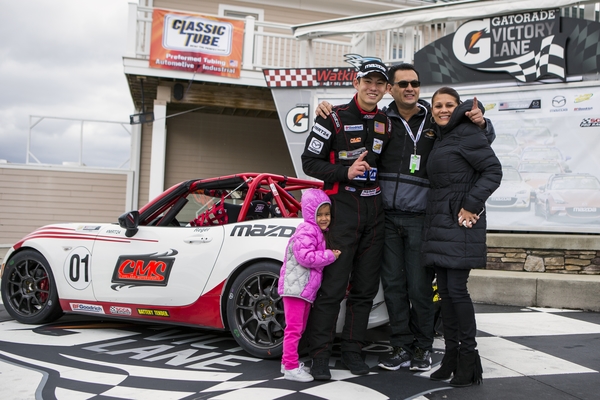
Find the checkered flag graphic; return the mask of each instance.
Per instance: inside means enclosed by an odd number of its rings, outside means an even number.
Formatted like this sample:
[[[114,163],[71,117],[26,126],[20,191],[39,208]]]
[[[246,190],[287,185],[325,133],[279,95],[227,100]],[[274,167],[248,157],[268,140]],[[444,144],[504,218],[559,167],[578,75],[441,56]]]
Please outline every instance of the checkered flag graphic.
[[[513,59],[500,61],[495,61],[498,65],[502,64],[505,65],[493,68],[480,68],[480,70],[499,72],[507,72],[517,79],[523,82],[532,82],[542,76],[552,75],[564,80],[566,76],[565,60],[564,55],[565,51],[564,44],[555,43],[555,39],[560,40],[555,34],[542,40],[539,54],[533,51]]]
[[[304,68],[302,69],[264,69],[263,72],[268,87],[307,87],[318,86],[317,76],[317,72],[315,68]]]

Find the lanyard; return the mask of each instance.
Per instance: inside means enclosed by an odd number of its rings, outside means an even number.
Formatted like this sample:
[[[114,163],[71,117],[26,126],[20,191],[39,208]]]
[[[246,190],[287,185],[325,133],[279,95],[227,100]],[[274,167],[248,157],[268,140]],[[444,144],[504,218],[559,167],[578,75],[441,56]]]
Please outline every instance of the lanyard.
[[[417,132],[416,138],[414,135],[410,127],[407,122],[402,117],[401,119],[406,129],[414,144],[414,152],[413,154],[417,155],[417,144],[421,136],[425,121],[427,117],[427,108],[422,105],[418,103],[417,102],[417,106],[423,109],[425,113],[425,116]]]

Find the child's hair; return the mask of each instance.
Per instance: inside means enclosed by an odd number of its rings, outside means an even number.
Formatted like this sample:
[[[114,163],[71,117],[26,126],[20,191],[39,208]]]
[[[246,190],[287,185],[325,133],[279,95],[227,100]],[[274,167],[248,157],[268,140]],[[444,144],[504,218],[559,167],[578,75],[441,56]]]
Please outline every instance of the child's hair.
[[[337,249],[338,247],[334,245],[329,229],[322,231],[325,240],[326,246],[326,248],[331,250],[333,249]],[[330,208],[330,212],[331,210],[331,204],[326,204],[322,204],[319,208],[325,205],[328,205]],[[331,219],[330,226],[333,221]]]

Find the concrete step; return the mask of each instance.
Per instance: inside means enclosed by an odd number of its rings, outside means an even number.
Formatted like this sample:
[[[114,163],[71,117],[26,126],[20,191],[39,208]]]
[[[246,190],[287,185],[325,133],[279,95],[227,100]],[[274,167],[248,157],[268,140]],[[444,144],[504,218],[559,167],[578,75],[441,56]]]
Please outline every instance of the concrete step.
[[[474,302],[487,304],[508,305],[528,307],[542,307],[561,308],[600,311],[600,275],[585,275],[523,272],[488,270],[472,270],[469,279],[468,288]]]

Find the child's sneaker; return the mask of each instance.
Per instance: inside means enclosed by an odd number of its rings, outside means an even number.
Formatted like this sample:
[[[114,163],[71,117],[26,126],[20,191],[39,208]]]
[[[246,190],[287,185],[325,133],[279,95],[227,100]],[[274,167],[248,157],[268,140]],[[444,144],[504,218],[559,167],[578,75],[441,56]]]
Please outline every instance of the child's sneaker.
[[[304,365],[304,363],[299,363],[299,367],[303,369],[308,373],[310,373],[310,367]],[[283,364],[281,364],[280,369],[281,374],[284,374],[285,372],[285,368]]]
[[[314,380],[313,376],[305,370],[303,363],[300,363],[299,367],[291,370],[284,370],[284,379],[301,382],[309,382]]]

